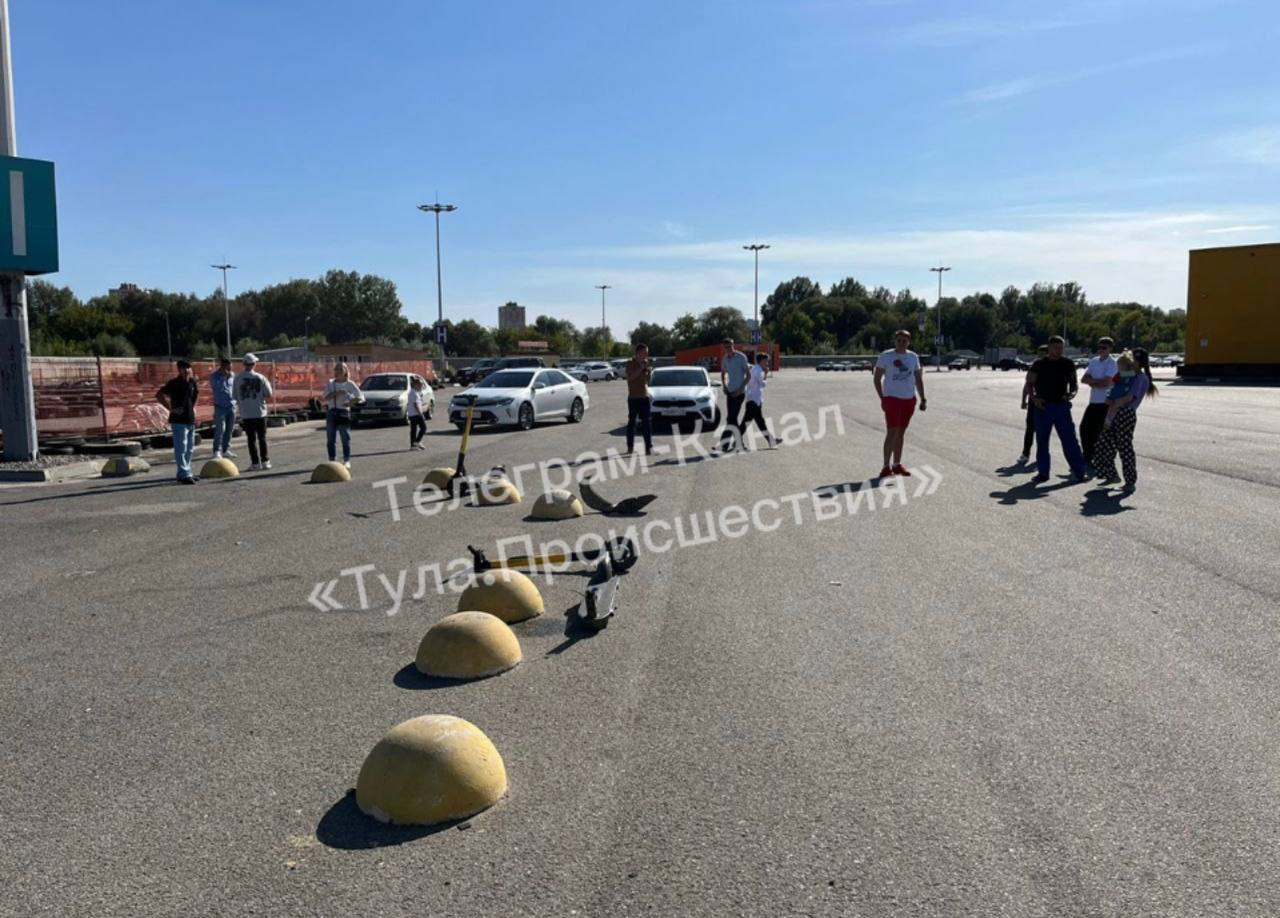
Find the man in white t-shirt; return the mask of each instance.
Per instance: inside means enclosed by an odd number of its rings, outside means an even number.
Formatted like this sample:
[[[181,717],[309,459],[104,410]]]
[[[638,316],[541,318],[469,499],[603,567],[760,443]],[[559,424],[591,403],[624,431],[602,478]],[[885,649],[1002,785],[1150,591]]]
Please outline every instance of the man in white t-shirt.
[[[269,400],[273,394],[271,384],[266,377],[256,371],[257,358],[253,353],[246,353],[243,358],[243,372],[236,375],[233,384],[233,393],[239,408],[242,427],[246,436],[251,462],[250,470],[254,471],[271,468],[266,437],[267,418],[269,411]]]
[[[918,355],[908,349],[912,336],[908,330],[898,330],[895,334],[895,349],[883,352],[877,360],[873,375],[873,382],[885,416],[887,431],[883,446],[884,466],[879,475],[880,479],[894,475],[911,476],[901,462],[905,433],[916,406],[915,396],[918,391],[920,411],[925,411],[927,407],[924,388],[922,367]]]
[[[1089,403],[1084,412],[1079,425],[1080,442],[1086,462],[1091,464],[1095,446],[1102,432],[1107,412],[1106,398],[1118,371],[1116,359],[1112,355],[1114,341],[1109,337],[1102,337],[1097,342],[1097,356],[1091,359],[1081,382],[1090,388]]]

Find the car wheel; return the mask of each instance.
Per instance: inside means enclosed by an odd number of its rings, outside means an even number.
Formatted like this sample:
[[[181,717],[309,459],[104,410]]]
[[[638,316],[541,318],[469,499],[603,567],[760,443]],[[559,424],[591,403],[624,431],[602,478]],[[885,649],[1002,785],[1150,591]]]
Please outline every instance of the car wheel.
[[[466,426],[465,422],[459,421],[453,421],[454,425],[460,433],[465,431]]]
[[[425,414],[425,418],[429,420],[433,418],[435,403],[433,401],[428,404],[427,409]]]
[[[584,413],[583,401],[579,398],[575,398],[571,406],[568,417],[569,423],[578,423],[582,420]]]
[[[534,425],[535,416],[533,407],[531,403],[526,402],[521,405],[518,415],[518,425],[521,430],[530,430]]]

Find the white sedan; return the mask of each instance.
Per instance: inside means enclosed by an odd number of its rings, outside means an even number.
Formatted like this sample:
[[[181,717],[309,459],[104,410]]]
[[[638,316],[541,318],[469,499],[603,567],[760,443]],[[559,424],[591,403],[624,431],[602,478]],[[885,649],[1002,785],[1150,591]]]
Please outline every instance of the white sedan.
[[[580,369],[585,373],[588,381],[598,381],[615,379],[618,375],[610,364],[602,361],[590,362],[580,365]]]
[[[432,389],[423,377],[410,373],[380,373],[365,378],[359,384],[364,401],[352,407],[353,421],[389,420],[406,422],[408,396],[413,380],[422,384],[422,397],[426,418],[432,418],[435,406],[435,397]]]
[[[501,370],[491,374],[480,382],[453,396],[449,405],[449,418],[460,430],[465,427],[467,407],[473,405],[473,424],[515,425],[524,430],[530,429],[539,421],[555,418],[564,418],[572,423],[580,422],[589,404],[586,385],[556,368]]]
[[[649,385],[652,417],[679,424],[682,429],[690,430],[699,423],[712,430],[719,426],[721,417],[711,380],[706,369],[698,366],[659,367],[652,371]]]

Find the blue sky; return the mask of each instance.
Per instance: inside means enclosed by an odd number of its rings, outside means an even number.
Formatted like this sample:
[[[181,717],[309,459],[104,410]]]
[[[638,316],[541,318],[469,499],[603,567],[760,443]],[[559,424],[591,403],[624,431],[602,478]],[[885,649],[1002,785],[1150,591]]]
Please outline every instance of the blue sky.
[[[1184,306],[1187,248],[1280,240],[1280,69],[1274,65],[1280,5],[1259,0],[1072,0],[1054,2],[881,0],[666,3],[442,3],[372,0],[362,5],[316,0],[10,0],[19,154],[57,162],[62,282],[86,297],[121,282],[208,293],[219,280],[208,264],[229,258],[234,290],[345,267],[394,279],[411,318],[428,322],[435,314],[433,227],[414,207],[438,194],[461,209],[443,218],[446,315],[496,323],[496,307],[508,299],[586,325],[599,324],[598,283],[609,283],[609,323],[616,331],[725,303],[752,309],[751,260],[742,243],[769,242],[761,262],[761,297],[779,281],[803,273],[826,285],[845,276],[934,294],[929,265],[948,264],[947,293],[1077,279],[1092,297]]]

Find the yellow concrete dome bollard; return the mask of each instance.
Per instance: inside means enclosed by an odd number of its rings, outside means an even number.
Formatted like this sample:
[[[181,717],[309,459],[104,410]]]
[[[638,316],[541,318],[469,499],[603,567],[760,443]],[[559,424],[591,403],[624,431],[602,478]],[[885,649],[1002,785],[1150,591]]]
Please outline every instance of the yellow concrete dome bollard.
[[[423,480],[423,484],[430,485],[442,491],[447,490],[449,481],[453,478],[456,473],[455,469],[451,467],[441,467],[431,469],[426,475]]]
[[[521,572],[509,569],[496,569],[477,575],[460,596],[457,611],[483,611],[495,616],[508,624],[519,622],[541,615],[545,608],[540,592],[532,580]]]
[[[447,715],[424,715],[397,724],[377,743],[364,762],[357,781],[356,803],[363,812],[382,822],[403,825],[429,825],[463,819],[475,815],[496,803],[508,790],[504,763],[491,741],[478,727],[463,719]]]
[[[199,474],[201,478],[218,479],[238,477],[240,473],[238,467],[228,458],[218,458],[207,461],[202,467]]]
[[[562,520],[584,516],[584,510],[578,497],[566,490],[560,489],[553,489],[540,496],[535,503],[531,512],[532,518],[540,520]]]
[[[151,468],[147,461],[138,457],[118,456],[107,460],[101,471],[102,477],[126,477],[136,474],[149,472]]]
[[[341,464],[335,461],[327,461],[317,465],[313,471],[310,481],[314,483],[320,483],[343,482],[351,480],[351,472]]]
[[[472,489],[475,506],[495,506],[519,503],[522,499],[522,495],[513,483],[504,478],[486,478],[472,484]]]
[[[429,629],[419,645],[414,665],[422,675],[456,679],[475,679],[493,676],[513,668],[522,661],[522,651],[517,637],[501,619],[487,612],[477,611],[462,611],[446,617]]]

